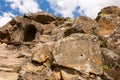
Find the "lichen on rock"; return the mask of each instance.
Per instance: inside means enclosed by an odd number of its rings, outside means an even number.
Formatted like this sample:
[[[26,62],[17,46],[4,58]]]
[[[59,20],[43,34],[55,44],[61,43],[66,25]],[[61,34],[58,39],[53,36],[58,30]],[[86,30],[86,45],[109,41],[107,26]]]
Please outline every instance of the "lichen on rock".
[[[95,20],[85,16],[80,16],[74,19],[72,18],[61,18],[46,12],[40,12],[28,14],[26,14],[23,16],[18,16],[14,18],[4,26],[0,29],[0,80],[119,80],[120,78],[120,23],[120,8],[116,6],[110,6],[102,9]]]

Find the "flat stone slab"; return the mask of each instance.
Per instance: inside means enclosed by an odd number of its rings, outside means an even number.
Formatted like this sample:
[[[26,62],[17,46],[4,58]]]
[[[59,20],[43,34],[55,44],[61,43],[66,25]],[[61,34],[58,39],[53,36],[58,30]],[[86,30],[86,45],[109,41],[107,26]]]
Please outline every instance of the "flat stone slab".
[[[100,49],[97,37],[93,35],[81,34],[74,34],[66,38],[60,40],[55,44],[55,48],[53,50],[54,63],[55,64],[62,66],[71,68],[87,74],[88,73],[90,72],[98,74],[102,73],[102,65]]]

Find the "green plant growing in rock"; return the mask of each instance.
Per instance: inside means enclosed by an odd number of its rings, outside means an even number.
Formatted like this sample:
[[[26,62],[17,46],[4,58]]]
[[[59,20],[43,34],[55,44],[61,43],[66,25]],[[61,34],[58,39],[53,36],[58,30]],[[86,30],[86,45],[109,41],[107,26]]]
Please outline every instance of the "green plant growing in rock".
[[[105,15],[110,14],[108,12],[104,11],[103,12],[102,10],[101,15]]]
[[[110,68],[108,65],[104,64],[103,66],[103,70],[107,71],[111,69]]]
[[[107,47],[106,44],[106,43],[103,39],[102,40],[100,36],[98,36],[99,38],[99,43],[100,47]]]

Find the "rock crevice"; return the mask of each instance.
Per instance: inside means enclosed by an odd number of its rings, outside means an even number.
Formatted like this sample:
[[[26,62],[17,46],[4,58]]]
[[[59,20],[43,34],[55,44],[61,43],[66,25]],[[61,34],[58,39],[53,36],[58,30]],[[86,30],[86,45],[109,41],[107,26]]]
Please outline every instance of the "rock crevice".
[[[40,12],[28,14],[26,14],[22,17],[17,16],[0,29],[0,80],[119,80],[120,78],[120,23],[120,8],[116,6],[110,6],[102,9],[95,20],[85,16],[80,16],[74,19],[68,18],[60,18],[54,15],[44,12]]]

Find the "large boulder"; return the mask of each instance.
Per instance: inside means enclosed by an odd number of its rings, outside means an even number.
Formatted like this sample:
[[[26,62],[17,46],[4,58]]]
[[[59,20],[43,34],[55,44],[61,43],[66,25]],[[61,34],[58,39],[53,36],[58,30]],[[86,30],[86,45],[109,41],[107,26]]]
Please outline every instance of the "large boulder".
[[[120,61],[120,44],[119,46],[120,42],[120,8],[116,6],[108,6],[110,7],[106,7],[101,10],[96,19],[96,21],[97,21],[99,25],[98,36],[99,36],[101,40],[101,44],[102,43],[105,45],[100,47],[105,47],[103,48],[102,49],[103,60],[104,66],[105,68],[108,76],[110,77],[114,80],[115,78],[115,80],[119,80],[119,77],[116,77],[119,75]]]
[[[18,78],[18,73],[14,72],[9,73],[11,72],[4,72],[0,71],[0,80],[17,80]]]
[[[24,42],[31,42],[29,43],[35,42],[39,42],[41,38],[40,36],[44,34],[51,35],[52,30],[57,26],[55,25],[59,23],[58,22],[59,19],[55,16],[51,14],[43,12],[38,12],[36,13],[28,15],[26,14],[25,13],[24,17],[20,17],[18,16],[14,18],[8,23],[0,29],[0,40],[1,42],[10,43],[24,44]]]
[[[120,55],[120,45],[119,47],[120,41],[120,21],[119,23],[120,19],[119,12],[120,12],[120,8],[116,6],[112,6],[104,8],[103,8],[99,14],[97,18],[96,18],[99,24],[99,28],[100,27],[98,31],[98,33],[101,38],[106,44],[107,47],[112,50],[117,54]]]
[[[117,67],[120,67],[120,59],[119,55],[116,54],[112,51],[106,48],[101,48],[101,51],[103,59],[103,64],[108,66],[109,68],[114,69]]]
[[[98,26],[98,25],[95,20],[92,19],[88,17],[82,16],[78,17],[73,21],[74,26],[79,32],[87,34],[97,34]]]
[[[26,18],[20,17],[16,17],[14,18],[6,25],[1,28],[0,33],[0,38],[1,42],[12,43],[14,43],[18,42],[16,43],[27,42],[33,42],[31,41],[36,40],[37,41],[39,37],[39,35],[41,35],[42,30],[43,32],[42,24],[38,23],[33,20],[28,19]]]
[[[60,40],[56,43],[54,48],[53,51],[53,56],[54,60],[53,64],[74,69],[85,74],[93,73],[98,74],[102,74],[102,66],[101,53],[99,45],[97,36],[84,34],[74,34],[70,36]]]
[[[40,23],[44,24],[48,24],[52,22],[56,22],[54,23],[58,24],[58,20],[60,20],[55,16],[46,12],[36,12],[38,13],[30,14],[26,14],[23,16],[34,20]]]
[[[25,58],[25,55],[22,56],[24,57],[20,57],[24,51],[24,54],[27,53],[25,54],[29,54],[26,50],[28,49],[24,49],[20,51],[15,49],[17,48],[13,47],[8,47],[8,45],[4,43],[0,45],[0,53],[1,51],[0,56],[0,70],[3,71],[12,72],[16,72],[20,70],[22,64],[24,64],[27,60],[27,58]]]
[[[45,79],[51,80],[55,80],[55,77],[51,69],[47,67],[34,63],[28,63],[24,65],[23,65],[19,73],[19,79],[22,80],[47,80]]]
[[[119,27],[120,23],[119,24],[120,19],[120,15],[119,17],[120,12],[120,8],[116,6],[108,6],[110,7],[106,7],[101,10],[98,15],[96,19],[97,23],[98,21],[99,27],[100,27],[98,32],[100,36],[101,35],[109,35],[113,34],[117,27]]]

